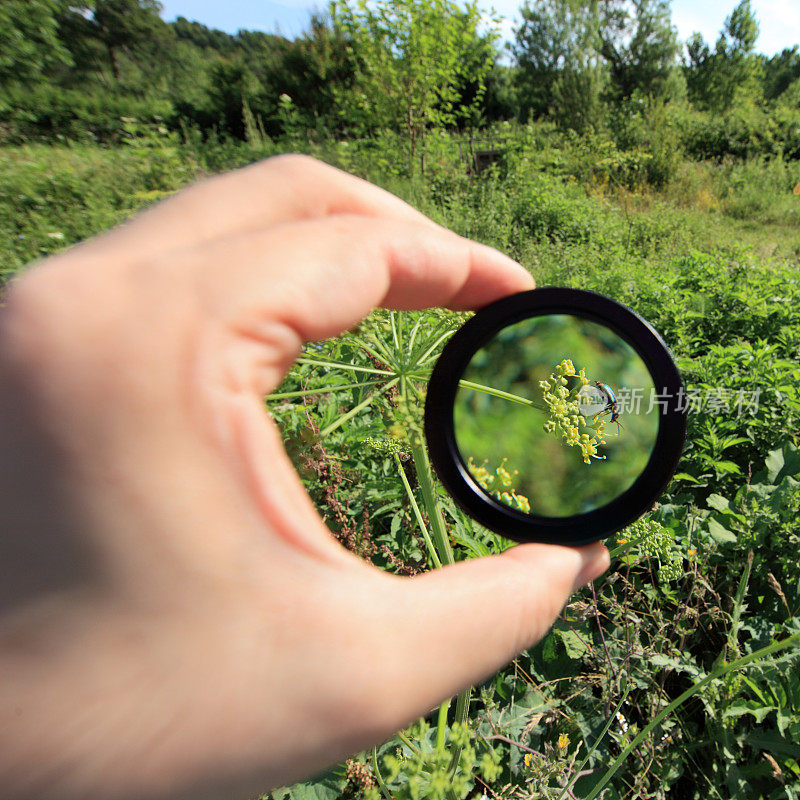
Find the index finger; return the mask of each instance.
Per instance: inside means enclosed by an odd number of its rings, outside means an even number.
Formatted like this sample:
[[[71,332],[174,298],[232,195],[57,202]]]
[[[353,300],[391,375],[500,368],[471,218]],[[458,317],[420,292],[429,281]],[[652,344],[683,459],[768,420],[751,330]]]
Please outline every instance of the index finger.
[[[217,319],[252,343],[265,340],[264,330],[272,331],[270,353],[280,374],[272,374],[265,389],[269,392],[296,355],[302,342],[331,338],[358,323],[377,306],[406,310],[443,306],[455,309],[479,308],[512,293],[532,289],[536,285],[532,276],[518,263],[490,247],[465,239],[446,229],[389,220],[372,221],[358,216],[338,215],[321,221],[292,223],[257,234],[248,234],[220,241],[186,255],[187,271],[193,269],[206,319]],[[281,353],[274,346],[275,324],[290,336],[282,339]],[[225,281],[220,281],[220,264],[226,264]]]
[[[307,156],[291,154],[274,157],[238,170],[204,180],[182,191],[92,244],[101,248],[106,242],[114,247],[125,246],[141,258],[198,245],[240,234],[265,230],[283,223],[310,220],[343,214],[385,219],[441,227],[394,195],[368,182]]]

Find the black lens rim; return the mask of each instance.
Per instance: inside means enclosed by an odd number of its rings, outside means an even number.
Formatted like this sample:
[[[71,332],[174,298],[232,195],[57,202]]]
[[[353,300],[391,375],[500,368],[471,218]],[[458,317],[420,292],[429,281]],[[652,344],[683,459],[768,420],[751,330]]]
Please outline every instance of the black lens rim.
[[[427,390],[424,429],[432,464],[444,487],[463,510],[482,525],[505,537],[521,542],[538,542],[577,546],[607,538],[632,523],[651,508],[663,492],[676,470],[685,443],[687,420],[684,386],[670,351],[658,332],[633,310],[605,296],[584,290],[556,287],[549,287],[519,293],[502,299],[480,310],[450,338],[433,369]],[[459,382],[474,354],[503,328],[530,318],[554,314],[571,315],[603,325],[625,340],[641,357],[651,374],[656,391],[666,395],[655,444],[645,469],[628,489],[609,503],[590,512],[566,517],[545,517],[521,512],[501,503],[486,492],[472,477],[457,446],[454,427],[454,407]]]

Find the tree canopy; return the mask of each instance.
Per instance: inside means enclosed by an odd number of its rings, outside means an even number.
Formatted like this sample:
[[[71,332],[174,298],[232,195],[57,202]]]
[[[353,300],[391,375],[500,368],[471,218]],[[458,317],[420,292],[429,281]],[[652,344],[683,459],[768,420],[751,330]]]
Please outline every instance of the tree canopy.
[[[48,135],[82,129],[101,139],[121,130],[122,118],[144,116],[174,128],[197,127],[206,135],[246,137],[256,128],[273,137],[291,129],[339,135],[389,129],[404,132],[413,152],[435,127],[471,127],[499,119],[550,118],[563,127],[583,131],[624,119],[629,110],[654,104],[689,102],[694,108],[718,114],[743,103],[759,108],[773,103],[791,111],[800,92],[800,45],[768,58],[755,52],[760,26],[750,0],[730,0],[733,7],[714,45],[695,33],[682,51],[671,17],[670,0],[521,0],[520,21],[505,55],[499,43],[496,23],[472,0],[465,6],[454,0],[335,0],[326,11],[313,14],[305,32],[294,39],[253,30],[230,34],[181,17],[167,24],[158,0],[2,0],[0,18],[0,123],[11,120],[22,129]]]

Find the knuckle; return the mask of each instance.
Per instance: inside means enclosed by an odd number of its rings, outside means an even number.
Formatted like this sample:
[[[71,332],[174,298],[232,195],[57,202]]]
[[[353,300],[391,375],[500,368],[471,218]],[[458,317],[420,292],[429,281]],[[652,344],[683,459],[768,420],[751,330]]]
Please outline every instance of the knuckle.
[[[265,176],[271,179],[275,177],[275,173],[285,175],[287,179],[294,181],[316,181],[321,179],[325,171],[331,168],[309,155],[294,153],[289,153],[272,157],[260,163],[256,168],[263,170]]]
[[[267,165],[277,166],[294,170],[319,171],[321,163],[309,155],[297,153],[280,154],[267,160],[262,164]]]

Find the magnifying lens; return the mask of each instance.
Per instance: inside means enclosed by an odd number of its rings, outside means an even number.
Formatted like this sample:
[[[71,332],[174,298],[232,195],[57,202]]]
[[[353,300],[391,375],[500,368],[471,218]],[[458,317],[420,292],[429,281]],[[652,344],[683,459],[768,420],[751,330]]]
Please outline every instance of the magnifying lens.
[[[634,311],[602,295],[575,289],[547,288],[511,295],[481,310],[450,338],[435,366],[428,385],[425,412],[425,432],[432,463],[443,485],[464,511],[484,526],[510,539],[578,546],[610,536],[631,523],[652,507],[675,472],[685,439],[686,416],[683,385],[674,361],[659,334]]]

